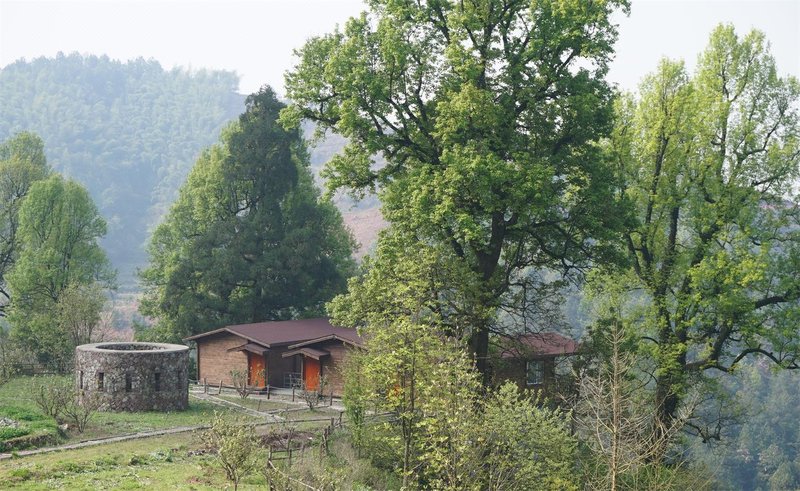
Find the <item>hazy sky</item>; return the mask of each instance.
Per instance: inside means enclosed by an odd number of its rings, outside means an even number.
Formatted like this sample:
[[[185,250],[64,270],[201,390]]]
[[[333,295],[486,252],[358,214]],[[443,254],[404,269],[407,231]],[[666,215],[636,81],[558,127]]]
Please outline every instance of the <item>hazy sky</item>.
[[[329,0],[192,1],[76,1],[0,0],[0,68],[20,58],[51,57],[60,51],[103,55],[122,60],[140,57],[157,59],[166,69],[176,66],[233,70],[241,76],[240,93],[250,93],[266,82],[282,92],[283,74],[293,63],[292,50],[301,46],[308,37],[328,32],[363,9],[361,1]],[[644,75],[653,70],[661,56],[686,59],[690,67],[706,44],[710,30],[720,22],[732,22],[740,33],[755,27],[765,32],[782,73],[800,76],[800,0],[746,0],[732,1],[710,0],[634,0],[630,17],[619,16],[620,32],[616,58],[609,78],[624,88],[633,90]]]

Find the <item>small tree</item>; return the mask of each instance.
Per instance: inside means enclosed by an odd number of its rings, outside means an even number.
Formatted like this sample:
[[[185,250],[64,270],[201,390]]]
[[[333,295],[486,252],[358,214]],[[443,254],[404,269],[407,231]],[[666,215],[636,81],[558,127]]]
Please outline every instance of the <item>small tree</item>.
[[[482,420],[476,437],[483,447],[482,467],[485,473],[482,489],[505,490],[528,489],[559,489],[564,490],[577,489],[577,480],[574,474],[577,442],[570,434],[569,421],[571,416],[559,409],[549,409],[544,400],[521,393],[513,383],[507,382],[488,398],[483,406]]]
[[[59,422],[66,406],[70,403],[70,399],[74,397],[74,389],[68,382],[56,381],[50,381],[42,383],[34,383],[31,391],[35,403],[43,413]]]
[[[304,380],[301,384],[300,396],[304,400],[311,411],[314,411],[323,399],[324,397],[325,390],[328,384],[327,377],[324,375],[319,377],[317,388],[313,389],[309,389]]]
[[[256,456],[258,448],[258,443],[254,435],[254,429],[252,425],[247,425],[235,420],[227,420],[219,413],[215,411],[210,428],[201,434],[201,438],[206,447],[213,451],[218,461],[226,473],[226,478],[234,482],[234,489],[238,489],[241,478],[253,471],[257,464]]]
[[[234,370],[230,372],[231,381],[234,387],[239,396],[243,399],[245,399],[251,394],[253,390],[252,386],[248,385],[249,377],[248,372],[238,370]]]
[[[83,433],[88,423],[97,411],[102,406],[102,400],[95,394],[85,392],[81,390],[72,389],[66,399],[62,411],[66,420],[72,422],[79,433]]]
[[[364,442],[367,410],[370,403],[372,392],[367,374],[365,371],[366,353],[354,350],[350,352],[345,360],[343,369],[344,387],[343,400],[352,444],[360,458]]]
[[[576,406],[576,419],[577,433],[586,444],[592,455],[584,468],[587,488],[608,490],[629,489],[683,489],[690,475],[680,459],[674,459],[666,465],[669,450],[674,447],[681,430],[691,419],[697,404],[696,398],[688,393],[683,396],[684,404],[673,420],[665,422],[655,416],[651,408],[653,391],[648,385],[648,372],[652,370],[652,363],[646,363],[639,354],[640,348],[633,321],[642,315],[641,305],[632,302],[628,296],[629,283],[624,275],[608,276],[598,273],[592,275],[586,295],[592,300],[594,322],[591,341],[595,359],[590,361],[579,377],[579,394]],[[691,489],[701,489],[708,484],[694,480]]]

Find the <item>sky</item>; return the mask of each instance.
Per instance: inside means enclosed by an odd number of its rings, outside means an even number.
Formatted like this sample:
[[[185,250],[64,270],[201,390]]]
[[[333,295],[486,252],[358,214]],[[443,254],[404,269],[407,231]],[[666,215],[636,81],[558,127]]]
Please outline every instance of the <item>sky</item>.
[[[194,1],[190,0],[82,1],[0,0],[0,68],[21,58],[52,57],[59,52],[104,55],[123,61],[140,57],[158,60],[165,68],[180,67],[234,70],[241,78],[240,93],[252,93],[265,83],[283,93],[283,75],[294,63],[292,51],[302,46],[307,38],[329,32],[364,9],[362,2],[342,0],[304,0]],[[616,15],[620,34],[609,79],[625,90],[634,90],[645,75],[655,69],[660,57],[681,58],[692,68],[699,52],[705,47],[710,32],[719,22],[732,23],[740,34],[755,28],[765,31],[781,73],[800,77],[800,0],[633,0],[630,16]]]

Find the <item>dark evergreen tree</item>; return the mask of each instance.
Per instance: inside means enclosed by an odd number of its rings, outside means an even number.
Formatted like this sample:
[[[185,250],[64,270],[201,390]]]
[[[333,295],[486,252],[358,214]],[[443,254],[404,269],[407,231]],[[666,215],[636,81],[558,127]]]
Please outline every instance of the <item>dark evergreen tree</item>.
[[[346,279],[355,266],[351,257],[354,241],[344,227],[340,214],[330,202],[321,201],[308,168],[308,155],[299,131],[285,131],[275,120],[283,106],[268,86],[247,99],[245,113],[222,134],[221,143],[206,150],[199,159],[166,219],[155,231],[149,247],[151,265],[140,274],[146,289],[141,312],[157,320],[155,327],[139,335],[153,339],[173,340],[227,324],[320,315],[325,302],[345,289]]]

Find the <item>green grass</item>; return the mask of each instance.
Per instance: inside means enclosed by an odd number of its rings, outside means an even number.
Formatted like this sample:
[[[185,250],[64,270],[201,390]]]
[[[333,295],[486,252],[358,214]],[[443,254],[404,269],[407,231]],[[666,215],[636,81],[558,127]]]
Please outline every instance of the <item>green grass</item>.
[[[232,483],[226,480],[224,473],[212,455],[190,455],[192,451],[202,448],[197,434],[183,433],[53,453],[0,461],[0,481],[3,489],[40,490],[51,489],[89,490],[114,489],[185,489],[204,490],[233,489]],[[336,489],[380,490],[400,488],[397,478],[371,466],[367,460],[356,458],[349,446],[346,433],[338,432],[331,443],[331,455],[321,460],[317,449],[310,449],[302,461],[295,460],[289,474],[312,484],[318,484],[334,475],[339,483]],[[266,489],[266,480],[257,469],[240,483],[240,489]]]
[[[62,380],[67,377],[37,377],[21,376],[12,379],[0,387],[0,416],[6,416],[21,422],[23,427],[29,431],[24,435],[32,441],[28,443],[22,442],[13,445],[11,449],[17,449],[81,441],[133,433],[184,426],[202,425],[209,421],[214,412],[232,412],[232,410],[190,398],[189,408],[185,411],[165,412],[144,412],[134,413],[96,412],[82,434],[75,431],[69,431],[64,434],[59,432],[55,421],[42,414],[32,398],[32,387],[38,384]],[[9,439],[0,433],[0,444]]]
[[[232,402],[251,409],[259,410],[264,412],[271,411],[275,411],[290,408],[294,408],[298,407],[297,404],[290,403],[272,399],[268,400],[259,399],[247,397],[245,400],[238,396],[222,394],[223,395],[215,395],[211,394],[215,397]]]

